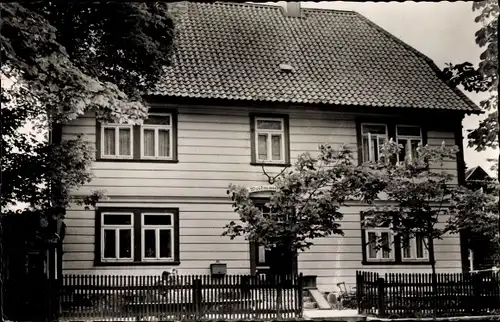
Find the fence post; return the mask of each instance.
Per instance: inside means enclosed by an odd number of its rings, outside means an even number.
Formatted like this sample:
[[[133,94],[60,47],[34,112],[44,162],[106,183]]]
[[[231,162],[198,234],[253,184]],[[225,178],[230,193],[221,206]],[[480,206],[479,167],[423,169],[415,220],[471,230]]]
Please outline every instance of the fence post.
[[[196,277],[193,281],[193,286],[192,293],[193,291],[192,298],[196,317],[201,318],[202,312],[202,283],[201,279],[197,278]]]
[[[300,273],[298,276],[298,289],[297,287],[298,292],[297,301],[299,312],[299,317],[302,318],[303,314],[303,273]]]
[[[385,283],[384,278],[379,277],[377,280],[377,301],[378,313],[378,317],[384,317],[385,315]]]
[[[358,313],[361,314],[364,312],[362,307],[363,303],[361,302],[363,301],[364,281],[363,274],[357,270],[356,275],[356,297],[357,301]]]

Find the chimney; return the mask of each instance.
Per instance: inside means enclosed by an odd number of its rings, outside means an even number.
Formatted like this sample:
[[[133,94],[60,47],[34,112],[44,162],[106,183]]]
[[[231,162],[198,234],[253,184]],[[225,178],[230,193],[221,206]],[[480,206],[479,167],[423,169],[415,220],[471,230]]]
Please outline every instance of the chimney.
[[[301,16],[301,12],[300,1],[287,1],[285,4],[284,9],[285,7],[285,15],[288,16],[295,17],[299,17]]]

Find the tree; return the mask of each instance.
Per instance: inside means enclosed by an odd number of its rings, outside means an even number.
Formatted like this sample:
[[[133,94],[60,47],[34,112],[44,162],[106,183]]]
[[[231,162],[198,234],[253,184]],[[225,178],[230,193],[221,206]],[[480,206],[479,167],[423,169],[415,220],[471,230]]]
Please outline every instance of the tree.
[[[444,223],[451,215],[449,205],[456,194],[457,187],[451,184],[455,176],[443,170],[443,162],[448,159],[453,158],[458,151],[457,147],[448,148],[444,144],[440,147],[420,146],[416,149],[416,155],[408,156],[403,160],[396,162],[395,158],[400,154],[401,146],[391,140],[383,144],[380,161],[371,165],[371,169],[377,176],[383,188],[383,197],[386,202],[382,204],[378,203],[365,212],[363,223],[366,227],[378,227],[383,226],[390,227],[393,233],[395,243],[400,243],[402,251],[410,250],[411,240],[416,240],[416,252],[421,242],[427,251],[432,272],[432,279],[434,294],[437,294],[436,286],[437,282],[434,241],[450,231]],[[388,250],[389,239],[381,237],[377,240],[367,242],[374,242],[376,248]],[[420,254],[417,253],[417,257],[424,257],[424,248],[421,248]]]
[[[53,2],[38,1],[18,3],[0,3],[0,14],[2,18],[0,29],[0,65],[3,82],[8,78],[13,85],[9,87],[2,86],[1,158],[2,168],[1,202],[2,216],[29,213],[40,218],[40,230],[52,228],[54,220],[62,218],[66,207],[72,202],[71,192],[92,179],[92,175],[89,169],[92,157],[92,148],[80,137],[60,142],[50,139],[57,135],[57,131],[49,131],[89,111],[96,111],[97,119],[137,124],[147,117],[148,108],[141,95],[155,85],[162,76],[163,66],[168,65],[174,36],[173,18],[169,13],[167,3],[102,2]],[[34,132],[27,133],[20,131],[26,124],[47,135],[44,140],[37,140]],[[92,206],[102,195],[101,191],[78,201]],[[20,202],[28,203],[28,207],[21,210],[14,208]]]
[[[239,236],[263,246],[271,252],[271,272],[277,275],[293,273],[292,261],[296,259],[297,251],[304,251],[314,244],[311,240],[336,234],[344,235],[339,223],[343,216],[339,208],[346,205],[347,200],[359,199],[369,203],[375,198],[378,185],[377,178],[371,176],[367,168],[355,165],[351,150],[345,147],[337,151],[330,146],[321,145],[319,149],[319,155],[314,157],[307,153],[301,155],[293,168],[283,172],[276,178],[275,185],[277,189],[266,204],[270,211],[265,214],[254,202],[245,187],[230,185],[228,191],[234,211],[240,215],[240,224],[233,221],[226,225],[222,236],[228,236],[233,239]],[[277,303],[281,303],[280,299],[281,294],[278,289],[277,298]]]
[[[232,239],[242,235],[249,240],[276,252],[276,261],[271,269],[275,272],[281,272],[285,265],[281,265],[284,256],[291,256],[295,258],[297,251],[303,251],[313,245],[312,239],[338,234],[343,235],[339,222],[343,215],[339,210],[347,201],[357,198],[369,203],[376,197],[377,178],[372,178],[366,167],[354,165],[352,153],[346,146],[338,151],[329,146],[321,145],[319,151],[319,155],[314,157],[307,153],[301,155],[293,168],[282,173],[275,181],[276,190],[266,204],[271,214],[264,214],[255,204],[245,187],[230,185],[228,192],[233,203],[233,208],[240,216],[240,223],[232,222],[225,226],[224,236],[228,236]]]
[[[455,86],[462,85],[465,90],[471,92],[487,92],[490,94],[488,99],[480,102],[480,106],[486,113],[486,117],[481,121],[476,129],[470,130],[468,135],[469,143],[469,147],[473,147],[478,151],[482,151],[488,148],[497,148],[499,140],[499,126],[500,120],[498,110],[498,26],[499,7],[497,0],[483,0],[485,1],[475,2],[471,5],[473,11],[479,10],[479,15],[475,18],[475,22],[481,24],[481,28],[475,33],[477,45],[485,50],[480,54],[480,60],[478,68],[474,68],[473,64],[466,62],[455,65],[449,64],[443,71],[444,79],[448,81],[450,85]],[[500,218],[496,226],[500,232]],[[500,172],[497,177],[500,182]],[[500,153],[497,161],[500,162]]]
[[[475,22],[481,23],[481,27],[476,33],[476,44],[482,48],[485,48],[481,54],[478,68],[474,68],[473,64],[466,62],[454,65],[450,63],[444,70],[444,78],[453,86],[462,85],[465,90],[471,92],[489,92],[490,97],[479,104],[487,114],[485,119],[480,122],[478,128],[469,131],[468,137],[470,147],[475,147],[476,151],[481,151],[487,148],[494,148],[498,147],[498,137],[499,133],[498,116],[498,18],[499,12],[498,1],[492,0],[485,0],[487,1],[474,2],[472,7],[473,11],[480,10],[479,15],[475,18]]]
[[[484,255],[482,259],[491,265],[482,268],[490,268],[492,263],[500,266],[500,232],[497,228],[496,224],[499,219],[499,194],[500,186],[497,180],[494,179],[490,180],[486,180],[462,187],[452,200],[451,211],[451,215],[448,225],[449,229],[453,231],[467,231],[469,236],[469,244]]]

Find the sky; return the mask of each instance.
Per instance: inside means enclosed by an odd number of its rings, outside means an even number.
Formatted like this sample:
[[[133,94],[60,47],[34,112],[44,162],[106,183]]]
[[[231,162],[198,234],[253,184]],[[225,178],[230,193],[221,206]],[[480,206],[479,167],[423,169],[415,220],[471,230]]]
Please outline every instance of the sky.
[[[478,11],[472,12],[472,2],[418,2],[406,1],[402,3],[398,2],[355,2],[333,1],[323,1],[321,2],[301,2],[301,6],[305,8],[318,8],[342,10],[353,10],[363,15],[384,29],[421,52],[433,60],[439,68],[444,68],[446,63],[460,63],[468,61],[476,65],[479,61],[479,57],[483,49],[476,45],[474,33],[482,26],[474,22],[474,18],[478,15]],[[471,148],[467,148],[467,140],[464,139],[465,155],[465,160],[468,167],[479,165],[489,172],[490,164],[485,160],[498,157],[498,151],[492,149],[480,153],[476,152]],[[467,135],[466,129],[472,129],[476,127],[481,116],[466,116],[463,121],[465,139]],[[489,95],[483,93],[479,94],[464,92],[467,96],[477,104]],[[279,1],[278,4],[284,5],[285,1]],[[271,4],[277,4],[276,2],[267,2]]]

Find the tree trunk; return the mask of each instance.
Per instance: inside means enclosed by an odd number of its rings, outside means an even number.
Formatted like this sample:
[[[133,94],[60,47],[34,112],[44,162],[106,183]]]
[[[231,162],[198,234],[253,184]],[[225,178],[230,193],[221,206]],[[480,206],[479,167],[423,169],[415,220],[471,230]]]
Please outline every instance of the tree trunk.
[[[434,242],[432,238],[429,238],[428,244],[429,258],[431,266],[431,272],[432,270],[431,277],[432,288],[433,300],[433,317],[435,318],[437,314],[437,294],[438,296],[437,287],[437,286],[436,263],[434,249]]]

